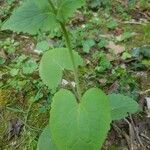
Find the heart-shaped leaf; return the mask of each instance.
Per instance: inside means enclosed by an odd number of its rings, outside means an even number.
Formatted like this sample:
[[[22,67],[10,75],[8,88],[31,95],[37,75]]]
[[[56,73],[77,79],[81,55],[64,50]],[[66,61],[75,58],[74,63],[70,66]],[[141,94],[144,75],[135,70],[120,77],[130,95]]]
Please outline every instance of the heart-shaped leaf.
[[[113,94],[115,93],[108,95],[111,107],[111,112],[112,120],[119,120],[124,118],[128,116],[128,113],[134,113],[138,111],[139,110],[139,106],[137,102],[131,98],[127,96],[125,96],[121,94]]]
[[[41,60],[40,65],[39,71],[41,78],[46,85],[51,89],[55,89],[58,85],[60,82],[62,78],[63,72],[64,69],[71,70],[73,70],[73,67],[69,52],[70,51],[66,48],[58,48],[45,52]],[[81,57],[79,56],[77,52],[74,51],[73,53],[74,55],[76,67],[80,66],[78,65],[83,65],[83,61]]]
[[[44,150],[42,149],[47,150],[55,150],[55,148],[52,142],[50,131],[50,129],[49,124],[44,130],[40,136],[38,141],[37,150]]]
[[[111,119],[110,114],[110,108],[109,101],[107,97],[104,92],[103,93],[100,89],[94,88],[92,88],[87,91],[82,98],[80,103],[77,103],[75,97],[70,91],[66,90],[63,89],[56,93],[53,99],[52,107],[50,115],[51,115],[50,120],[50,126],[52,139],[55,145],[57,150],[99,150],[101,147],[107,135],[108,130],[109,131]]]

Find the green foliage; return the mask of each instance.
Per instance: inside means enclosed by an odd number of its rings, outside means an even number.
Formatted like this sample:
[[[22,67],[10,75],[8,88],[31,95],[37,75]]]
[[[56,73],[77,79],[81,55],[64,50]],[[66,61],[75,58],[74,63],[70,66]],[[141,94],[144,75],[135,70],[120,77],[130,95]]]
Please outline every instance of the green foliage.
[[[0,57],[0,65],[3,65],[5,63],[5,59],[2,57]]]
[[[104,0],[106,1],[102,0],[89,0],[89,1],[91,8],[96,8],[102,6],[106,7],[110,2],[110,0]]]
[[[68,18],[72,16],[76,9],[79,8],[84,5],[85,1],[86,0],[63,0],[65,1],[61,1],[61,3],[58,9],[57,16],[57,17],[60,21],[65,22]]]
[[[148,67],[150,66],[150,60],[144,60],[143,59],[142,64]]]
[[[128,59],[132,57],[131,54],[126,51],[126,52],[123,53],[121,58],[124,60]]]
[[[100,48],[104,48],[107,44],[108,46],[108,41],[104,39],[102,39],[98,44],[99,49]]]
[[[7,20],[2,27],[3,30],[10,29],[8,30],[12,30],[16,32],[21,32],[33,34],[37,34],[40,31],[45,31],[54,30],[54,29],[59,27],[59,21],[64,22],[70,17],[71,17],[75,10],[80,7],[84,4],[84,0],[69,0],[61,1],[60,0],[59,5],[55,13],[48,1],[49,0],[38,0],[40,1],[34,0],[28,0],[24,2],[23,3],[19,8],[15,10],[10,18],[10,19]]]
[[[108,99],[106,95],[100,90],[96,88],[93,88],[86,91],[81,100],[81,103],[78,104],[75,97],[70,91],[66,90],[61,90],[55,94],[53,100],[51,113],[50,122],[51,134],[53,141],[56,146],[57,150],[75,150],[79,149],[86,150],[99,150],[103,143],[106,137],[108,131],[110,127],[110,120],[111,122],[110,113],[110,108]]]
[[[36,71],[36,70],[38,67],[37,63],[33,60],[30,60],[26,62],[23,64],[23,66],[22,70],[23,74],[31,74]]]
[[[130,8],[133,9],[134,9],[137,3],[141,5],[140,6],[144,9],[148,8],[149,4],[149,1],[147,0],[130,0],[129,3]]]
[[[150,59],[150,47],[141,47],[140,50],[142,55],[145,57]]]
[[[83,50],[85,53],[89,53],[91,48],[95,45],[95,41],[91,39],[88,40],[84,41],[83,42]]]
[[[39,139],[37,150],[45,149],[46,150],[50,149],[55,150],[99,150],[102,146],[106,138],[108,132],[110,128],[110,124],[112,120],[116,120],[124,118],[130,113],[135,113],[138,109],[138,104],[131,98],[118,94],[111,94],[107,97],[104,92],[97,88],[92,88],[88,90],[82,96],[82,92],[80,88],[78,73],[78,66],[83,66],[83,61],[79,54],[71,49],[76,47],[76,45],[72,46],[69,34],[65,26],[67,22],[77,9],[84,5],[85,1],[83,0],[38,0],[27,0],[22,2],[21,6],[13,12],[12,16],[6,21],[2,27],[3,30],[8,29],[18,32],[22,32],[32,34],[41,34],[45,31],[51,31],[53,35],[49,35],[52,37],[62,37],[60,31],[57,36],[55,32],[58,31],[59,26],[62,29],[67,48],[60,48],[50,49],[49,42],[40,40],[41,42],[37,43],[36,48],[42,52],[45,51],[40,62],[39,71],[40,76],[43,81],[43,83],[47,85],[49,89],[56,89],[61,83],[64,71],[69,71],[73,72],[75,80],[75,84],[72,88],[75,95],[68,90],[62,89],[55,93],[54,95],[50,113],[50,123],[44,130]],[[81,34],[79,38],[76,36],[80,46],[83,46],[83,50],[85,53],[89,53],[91,48],[98,43],[99,48],[107,48],[108,41],[99,39],[104,36],[98,30],[100,25],[104,25],[109,29],[114,29],[118,27],[118,23],[111,19],[105,24],[97,17],[96,17],[91,20],[91,24],[85,26],[85,31],[94,30],[89,34],[84,35],[90,40],[83,41],[83,29],[79,29]],[[31,75],[37,71],[37,60],[29,59],[25,56],[23,56],[14,61],[15,67],[9,67],[9,74],[16,79],[14,80],[9,79],[7,82],[17,89],[21,91],[24,87],[30,83],[32,79],[28,80],[23,78],[26,75]],[[98,63],[96,69],[100,74],[112,67],[111,63],[104,52],[100,52],[96,57],[98,57]],[[36,95],[31,97],[28,101],[29,105],[28,114],[33,103],[38,101],[39,99],[43,98],[44,94],[41,89],[42,89],[43,84],[37,85],[38,91],[36,91]],[[14,41],[1,47],[7,52],[5,53],[12,54],[16,49],[17,46]],[[125,32],[114,39],[118,42],[126,41],[134,35],[129,32]],[[117,78],[124,77],[126,73],[125,67],[113,71]],[[94,7],[109,4],[109,1],[101,1],[93,0]],[[122,59],[128,59],[130,54],[126,52],[122,54]],[[98,29],[93,30],[93,24],[97,25]],[[132,79],[131,78],[123,81],[122,85]],[[141,54],[145,57],[149,53],[145,52]],[[147,65],[149,62],[143,60],[143,64]],[[41,108],[41,112],[45,112],[45,107]],[[21,80],[16,77],[20,74],[22,79]],[[2,64],[6,62],[1,59],[0,62]],[[64,45],[61,41],[58,45]],[[33,83],[38,84],[34,79]],[[14,46],[11,51],[11,45]]]
[[[40,63],[40,67],[39,69],[40,75],[44,83],[51,89],[55,89],[61,81],[64,69],[71,70],[73,70],[73,67],[69,52],[69,50],[65,48],[58,48],[56,49],[55,49],[45,52],[42,58]],[[79,56],[77,52],[73,52],[74,57],[75,59],[76,67],[80,66],[78,65],[83,65],[83,61],[81,57]]]
[[[95,68],[96,70],[97,71],[101,73],[105,71],[106,71],[106,70],[111,68],[111,64],[109,60],[107,58],[104,52],[100,52],[98,56],[99,56],[99,63],[97,67]]]
[[[117,41],[120,42],[125,41],[131,38],[131,36],[132,38],[134,34],[130,32],[124,32],[124,33],[120,35],[117,37],[116,38]]]
[[[134,68],[138,69],[136,68],[142,68],[147,67],[148,68],[150,64],[150,60],[149,62],[150,56],[150,47],[148,46],[144,46],[146,47],[138,47],[133,49],[131,55],[132,53],[132,57],[135,57],[137,60],[135,64],[134,63]]]
[[[111,29],[115,29],[118,25],[118,23],[114,20],[110,20],[107,24],[107,28]]]
[[[149,40],[150,36],[150,23],[146,25],[143,25],[142,29],[145,37],[143,38],[148,38]]]
[[[46,2],[48,1],[39,0],[38,3],[36,0],[32,0],[30,1],[28,0],[24,2],[23,3],[19,8],[15,10],[10,18],[4,24],[2,28],[3,29],[8,29],[12,30],[16,32],[23,32],[32,34],[36,34],[37,32],[41,30],[46,31],[52,29],[53,29],[58,26],[55,15],[54,14],[50,12],[50,5]],[[42,2],[43,5],[39,6],[41,2],[42,1]]]
[[[13,54],[15,52],[19,45],[19,42],[16,42],[14,39],[8,38],[4,41],[0,41],[0,49],[3,49],[5,52],[9,54]]]
[[[36,46],[36,50],[40,51],[38,52],[43,52],[49,49],[49,45],[47,41],[42,41],[38,42]]]
[[[108,95],[111,107],[111,114],[112,120],[117,120],[122,119],[128,116],[128,113],[132,114],[133,113],[137,112],[139,109],[139,107],[136,101],[131,98],[127,96],[125,96],[121,94],[111,94],[109,95]]]
[[[44,150],[55,150],[54,146],[51,139],[50,128],[48,125],[43,131],[38,141],[37,150],[43,150],[44,147]]]
[[[13,4],[14,0],[5,0],[3,5],[3,2],[4,1],[0,1],[1,4],[2,3],[1,5],[0,3],[0,14],[1,19],[6,17],[8,15],[9,15],[11,9]],[[1,24],[1,20],[0,21]],[[1,28],[1,25],[0,26]]]

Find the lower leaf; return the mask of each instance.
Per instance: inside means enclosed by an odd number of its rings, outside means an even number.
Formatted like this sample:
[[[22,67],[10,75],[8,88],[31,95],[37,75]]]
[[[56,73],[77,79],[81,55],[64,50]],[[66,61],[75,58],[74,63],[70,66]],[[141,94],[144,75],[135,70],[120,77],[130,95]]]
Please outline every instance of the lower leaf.
[[[139,109],[138,103],[134,100],[131,98],[127,96],[125,96],[121,94],[112,94],[108,95],[111,107],[111,112],[112,120],[119,120],[124,118],[128,116],[128,113],[134,113],[138,111]]]
[[[39,140],[38,141],[37,150],[44,150],[42,149],[47,150],[56,150],[52,142],[50,131],[50,127],[48,125],[44,130],[40,136]]]
[[[109,102],[106,95],[101,90],[96,88],[92,88],[87,91],[82,98],[80,103],[77,103],[75,97],[70,91],[66,90],[61,90],[55,94],[52,105],[50,121],[50,126],[51,134],[52,138],[57,150],[98,150],[101,148],[109,130],[110,126],[111,119],[110,114],[110,107]]]

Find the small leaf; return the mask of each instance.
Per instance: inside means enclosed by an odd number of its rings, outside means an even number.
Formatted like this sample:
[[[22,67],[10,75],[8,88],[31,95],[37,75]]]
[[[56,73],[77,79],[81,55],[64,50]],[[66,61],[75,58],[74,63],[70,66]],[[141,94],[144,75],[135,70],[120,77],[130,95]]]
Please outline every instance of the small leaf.
[[[65,69],[69,70],[73,70],[73,67],[69,52],[70,51],[66,48],[58,48],[45,52],[41,60],[40,65],[39,71],[41,78],[46,85],[51,89],[55,89],[61,81],[63,73],[64,68]],[[77,52],[74,51],[73,53],[74,55],[76,66],[77,68],[79,65],[83,65],[83,61],[81,57],[79,56]]]
[[[121,42],[129,39],[135,35],[137,35],[133,32],[134,33],[128,32],[124,32],[124,33],[116,37],[116,40],[119,42]]]
[[[40,136],[38,141],[37,150],[44,150],[42,149],[47,150],[56,150],[54,147],[54,146],[51,139],[50,128],[48,125],[44,130]]]
[[[22,32],[31,34],[35,34],[38,33],[39,30],[43,30],[45,31],[52,30],[57,27],[58,27],[58,24],[56,20],[56,16],[52,13],[50,8],[51,8],[47,0],[28,0],[24,2],[23,3],[19,8],[15,10],[10,18],[6,21],[2,27],[2,30],[7,30],[5,29],[11,30],[15,32]],[[42,2],[42,6],[41,4]]]
[[[2,65],[6,62],[5,58],[1,57],[0,58],[0,65]]]
[[[13,76],[13,77],[18,75],[19,71],[19,69],[14,68],[10,70],[10,75]]]
[[[108,41],[104,39],[100,39],[102,40],[98,43],[98,47],[101,48],[103,48],[107,46],[108,45]]]
[[[84,41],[83,44],[83,50],[85,53],[89,53],[90,49],[95,45],[95,41],[91,39]]]
[[[149,59],[150,59],[150,47],[141,47],[140,49],[143,56]]]
[[[150,66],[150,60],[142,60],[142,64],[148,67]]]
[[[111,29],[115,29],[118,25],[118,23],[114,20],[110,20],[107,24],[107,28]]]
[[[95,88],[92,88],[87,91],[86,92],[83,96],[80,103],[77,103],[75,97],[70,91],[62,89],[54,95],[51,112],[50,113],[51,117],[50,118],[50,125],[51,135],[54,143],[57,149],[58,150],[98,150],[101,148],[104,141],[110,128],[110,124],[111,120],[110,115],[110,107],[108,99],[104,92],[99,89]]]
[[[138,103],[134,100],[131,98],[127,96],[125,96],[121,94],[111,94],[109,95],[108,96],[110,101],[111,107],[111,112],[112,120],[117,120],[122,119],[128,116],[128,113],[134,113],[138,111],[139,109]]]
[[[42,41],[38,42],[36,46],[36,50],[41,51],[39,52],[43,52],[49,49],[49,45],[47,41]]]
[[[123,60],[129,59],[132,58],[132,55],[126,51],[126,52],[123,53],[121,57]]]
[[[35,62],[37,61],[31,60],[28,61],[23,64],[23,66],[22,70],[23,74],[32,74],[35,70],[36,72],[36,70],[38,67],[37,63]]]
[[[84,5],[85,1],[86,0],[64,0],[61,4],[61,5],[58,10],[57,16],[60,21],[64,22],[65,21],[70,17],[71,17],[76,10],[77,9]]]

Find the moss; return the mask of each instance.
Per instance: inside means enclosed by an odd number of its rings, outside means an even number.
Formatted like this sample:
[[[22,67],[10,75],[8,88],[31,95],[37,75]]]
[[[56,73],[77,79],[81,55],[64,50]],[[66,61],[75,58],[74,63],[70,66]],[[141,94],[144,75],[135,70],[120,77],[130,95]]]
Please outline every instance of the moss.
[[[1,108],[5,107],[8,102],[10,94],[10,91],[6,90],[0,90],[0,106]]]

